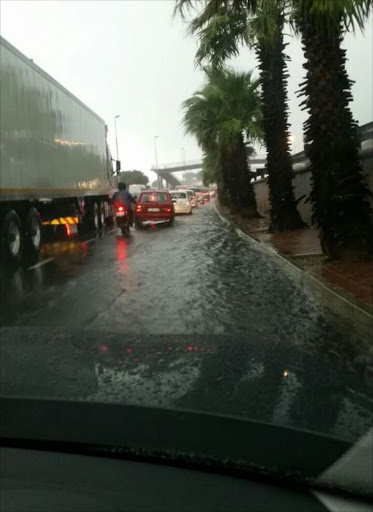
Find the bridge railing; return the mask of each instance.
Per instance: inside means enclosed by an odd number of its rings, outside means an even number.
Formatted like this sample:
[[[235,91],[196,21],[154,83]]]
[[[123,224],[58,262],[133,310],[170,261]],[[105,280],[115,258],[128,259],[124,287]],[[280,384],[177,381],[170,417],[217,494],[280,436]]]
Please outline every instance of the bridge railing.
[[[202,166],[202,160],[190,160],[183,162],[176,162],[164,164],[157,167],[153,164],[151,168],[152,171],[160,170],[159,171],[170,169],[178,169],[178,171],[188,170],[188,167],[193,166]],[[251,159],[250,157],[249,163],[253,165],[258,164],[262,164],[265,159],[266,159],[266,155],[257,155]]]
[[[190,160],[186,161],[169,163],[161,165],[157,165],[159,166],[157,167],[153,164],[150,170],[161,169],[159,170],[173,168],[181,167],[179,168],[187,167],[189,166],[202,164],[202,161],[197,159],[198,160]]]

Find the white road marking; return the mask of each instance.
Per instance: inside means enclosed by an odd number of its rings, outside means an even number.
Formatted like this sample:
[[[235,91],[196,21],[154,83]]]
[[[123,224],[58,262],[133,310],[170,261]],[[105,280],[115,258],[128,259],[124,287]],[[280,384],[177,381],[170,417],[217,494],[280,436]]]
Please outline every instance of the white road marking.
[[[97,240],[95,239],[97,238],[91,238],[91,239],[83,241],[83,243],[87,243],[87,244],[92,242]]]
[[[54,257],[50,257],[34,265],[27,268],[27,270],[30,270],[38,268],[54,260],[55,259]]]
[[[117,231],[116,229],[113,229],[107,232],[107,234],[109,234],[113,233]]]

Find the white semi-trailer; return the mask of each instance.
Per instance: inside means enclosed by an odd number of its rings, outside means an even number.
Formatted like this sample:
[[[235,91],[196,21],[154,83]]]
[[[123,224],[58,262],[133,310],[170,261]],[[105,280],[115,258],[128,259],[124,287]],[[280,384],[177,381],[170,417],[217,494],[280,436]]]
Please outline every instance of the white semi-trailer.
[[[0,217],[1,251],[2,258],[13,263],[34,260],[38,257],[42,241],[43,225],[62,226],[68,235],[77,229],[77,224],[99,230],[111,215],[109,197],[113,187],[112,159],[107,144],[105,122],[71,93],[6,41],[0,37],[0,66],[1,76],[0,99]],[[116,162],[116,170],[120,170],[120,163]]]

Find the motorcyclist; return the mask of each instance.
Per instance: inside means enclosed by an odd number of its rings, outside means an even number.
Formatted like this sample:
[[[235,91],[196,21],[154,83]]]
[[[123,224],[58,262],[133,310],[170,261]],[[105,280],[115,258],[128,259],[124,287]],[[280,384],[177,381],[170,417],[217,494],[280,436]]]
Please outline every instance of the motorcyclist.
[[[130,217],[131,222],[133,221],[134,213],[132,206],[132,205],[136,203],[136,201],[132,195],[127,189],[127,185],[123,182],[119,182],[118,185],[118,189],[113,196],[113,200],[118,203],[124,204],[128,213],[129,219]]]

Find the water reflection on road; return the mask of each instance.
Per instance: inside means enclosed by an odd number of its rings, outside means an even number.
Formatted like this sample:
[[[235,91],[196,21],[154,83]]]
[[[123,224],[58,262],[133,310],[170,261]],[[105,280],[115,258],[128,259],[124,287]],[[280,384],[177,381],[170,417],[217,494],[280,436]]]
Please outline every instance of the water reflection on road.
[[[360,375],[330,365],[323,355],[311,355],[285,342],[267,350],[264,339],[238,336],[130,336],[102,331],[38,328],[4,328],[1,333],[1,353],[0,369],[2,394],[17,396],[27,395],[42,398],[111,402],[134,405],[188,409],[243,418],[316,431],[348,440],[354,440],[368,429],[373,419],[372,403]]]

